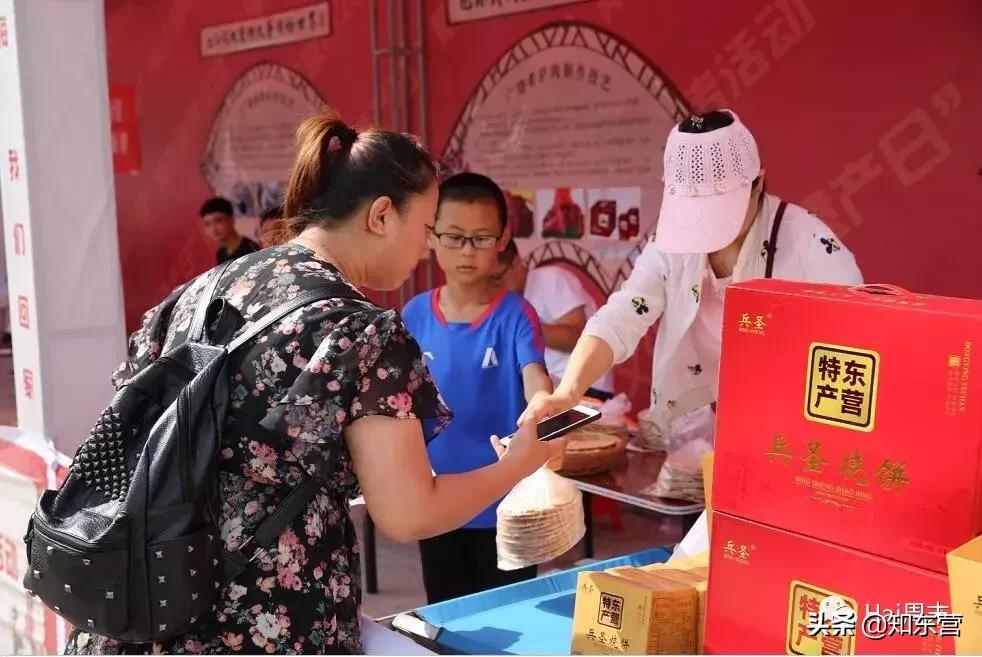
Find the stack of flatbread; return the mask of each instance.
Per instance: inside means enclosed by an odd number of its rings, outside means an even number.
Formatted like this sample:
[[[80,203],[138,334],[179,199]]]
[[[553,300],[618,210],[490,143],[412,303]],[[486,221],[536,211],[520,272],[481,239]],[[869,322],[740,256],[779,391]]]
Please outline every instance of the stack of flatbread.
[[[563,459],[563,463],[560,473],[565,475],[580,476],[607,471],[622,453],[626,443],[623,439],[604,433],[586,431],[571,434],[567,443]]]
[[[668,459],[663,465],[655,483],[644,490],[643,494],[653,495],[659,497],[702,503],[705,499],[705,493],[702,468],[692,469],[672,464]]]
[[[622,439],[626,440],[629,436],[629,429],[626,421],[621,417],[612,418],[602,417],[601,418],[581,428],[571,432],[571,436],[586,433],[602,433]]]
[[[561,555],[576,545],[585,533],[582,494],[567,480],[545,467],[520,482],[502,501],[497,510],[497,538],[498,568],[502,570],[513,570],[547,562]]]
[[[638,420],[639,432],[636,441],[640,446],[648,450],[655,451],[667,451],[667,446],[662,432],[656,423],[650,418],[649,409],[640,414]]]

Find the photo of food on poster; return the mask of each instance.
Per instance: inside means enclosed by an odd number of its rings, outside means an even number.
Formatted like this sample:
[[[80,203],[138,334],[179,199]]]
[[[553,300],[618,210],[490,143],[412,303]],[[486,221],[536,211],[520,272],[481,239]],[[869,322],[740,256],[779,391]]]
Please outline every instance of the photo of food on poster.
[[[260,215],[266,210],[281,203],[286,174],[291,168],[296,127],[304,118],[325,108],[326,103],[309,81],[296,71],[276,63],[264,62],[245,71],[230,88],[215,118],[201,161],[201,170],[216,195],[228,198],[233,204],[239,231],[246,235],[255,235]]]
[[[587,189],[563,188],[530,191],[522,188],[505,190],[509,203],[509,217],[515,238],[530,238],[536,235],[546,238],[568,239],[595,238],[635,243],[641,232],[641,187],[608,187]]]
[[[549,25],[523,38],[500,57],[463,110],[442,159],[451,171],[471,170],[496,179],[506,193],[511,225],[522,256],[533,266],[544,260],[560,260],[583,271],[605,294],[613,290],[629,272],[644,240],[653,232],[662,196],[662,139],[689,112],[686,102],[653,63],[616,35],[582,23]]]

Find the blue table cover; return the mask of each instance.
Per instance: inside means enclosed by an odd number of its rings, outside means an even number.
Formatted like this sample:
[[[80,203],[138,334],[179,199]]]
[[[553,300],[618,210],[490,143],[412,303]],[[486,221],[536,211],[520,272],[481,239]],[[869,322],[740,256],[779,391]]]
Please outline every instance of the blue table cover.
[[[577,573],[583,570],[599,570],[628,565],[638,566],[667,561],[671,553],[667,548],[658,547],[548,575],[524,582],[418,608],[415,613],[431,624],[443,628],[436,640],[440,645],[465,654],[569,655]]]

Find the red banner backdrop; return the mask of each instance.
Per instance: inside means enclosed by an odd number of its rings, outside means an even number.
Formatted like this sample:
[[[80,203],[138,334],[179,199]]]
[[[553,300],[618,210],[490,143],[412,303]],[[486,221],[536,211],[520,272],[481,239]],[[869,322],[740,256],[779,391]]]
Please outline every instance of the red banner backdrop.
[[[504,52],[548,22],[577,21],[614,33],[661,71],[693,109],[724,105],[735,109],[759,139],[771,192],[808,206],[830,223],[857,255],[867,280],[895,283],[922,292],[982,298],[977,256],[982,234],[977,212],[982,198],[982,131],[976,126],[982,99],[978,62],[982,60],[982,6],[974,0],[951,0],[933,5],[931,11],[886,0],[747,0],[741,3],[711,2],[698,7],[641,0],[598,0],[452,25],[447,22],[447,0],[425,1],[430,146],[442,152],[474,90]],[[310,80],[324,99],[362,127],[369,122],[372,93],[368,2],[359,0],[332,3],[333,34],[327,38],[202,60],[197,47],[201,27],[290,8],[288,1],[258,0],[244,7],[177,0],[173,3],[109,3],[107,10],[111,81],[134,84],[141,103],[141,172],[117,179],[121,247],[129,324],[172,287],[210,264],[214,251],[200,230],[196,208],[211,192],[197,167],[211,122],[235,77],[260,61],[271,60],[294,69]],[[156,34],[152,42],[131,37],[151,26]],[[662,134],[650,136],[652,148],[660,149]]]

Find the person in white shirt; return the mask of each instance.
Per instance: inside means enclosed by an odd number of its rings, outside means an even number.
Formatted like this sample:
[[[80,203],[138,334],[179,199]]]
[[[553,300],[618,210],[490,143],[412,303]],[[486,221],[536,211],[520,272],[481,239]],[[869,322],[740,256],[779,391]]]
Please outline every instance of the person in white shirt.
[[[721,110],[691,117],[670,131],[664,153],[665,188],[655,236],[637,259],[631,275],[588,322],[554,393],[534,396],[520,423],[571,408],[590,384],[613,365],[624,361],[635,351],[640,340],[660,317],[654,357],[649,417],[667,438],[673,421],[690,412],[705,417],[706,405],[715,408],[721,339],[723,290],[731,282],[767,277],[844,284],[861,284],[862,277],[853,255],[817,216],[765,192],[765,174],[754,138],[733,111]]]
[[[568,364],[570,355],[585,328],[587,321],[597,310],[597,303],[575,273],[561,264],[548,264],[528,270],[519,255],[513,239],[499,256],[499,261],[504,267],[492,277],[498,283],[524,296],[538,314],[546,341],[545,358],[547,370],[556,383],[561,380]],[[585,390],[586,395],[603,401],[613,397],[613,372],[607,371]]]

